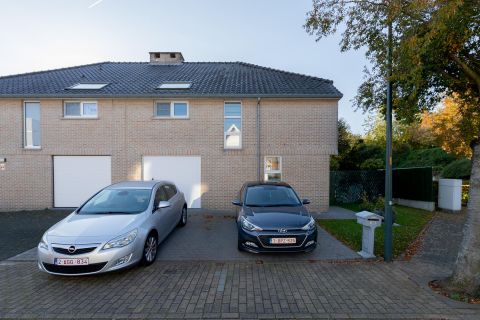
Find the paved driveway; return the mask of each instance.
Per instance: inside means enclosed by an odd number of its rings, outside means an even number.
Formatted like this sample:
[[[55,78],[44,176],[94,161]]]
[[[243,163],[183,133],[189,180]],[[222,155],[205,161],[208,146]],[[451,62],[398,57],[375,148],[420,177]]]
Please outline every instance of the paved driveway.
[[[39,211],[28,211],[6,212],[0,212],[0,261],[13,256],[31,248],[37,245],[43,234],[48,228],[66,216],[66,215],[72,211],[46,210]]]
[[[319,244],[316,250],[310,253],[268,254],[254,254],[237,251],[237,235],[235,217],[233,213],[223,211],[201,210],[195,210],[191,209],[189,212],[189,220],[186,227],[175,230],[160,247],[158,260],[169,261],[189,260],[232,261],[263,260],[273,261],[310,260],[332,260],[355,259],[360,258],[357,254],[319,227]]]
[[[390,318],[441,319],[480,319],[480,307],[452,301],[434,293],[425,285],[432,277],[432,269],[442,266],[424,262],[396,262],[389,264],[378,262],[333,262],[320,259],[307,259],[299,255],[294,258],[287,256],[279,258],[256,255],[237,254],[235,247],[235,237],[228,231],[234,229],[233,219],[220,213],[202,216],[200,211],[192,214],[188,227],[177,231],[162,245],[160,259],[148,268],[137,268],[115,273],[84,277],[56,277],[39,272],[35,262],[27,255],[0,262],[0,318],[55,319],[155,319],[178,318],[201,319],[261,319],[346,318],[381,319]],[[233,261],[210,261],[188,260],[182,247],[186,241],[180,241],[190,236],[209,245],[201,245],[195,241],[189,241],[187,247],[199,259],[209,252]],[[328,247],[328,237],[321,236],[324,243],[313,256],[322,257],[322,246]],[[232,245],[232,250],[222,250],[223,246],[218,239]],[[218,237],[211,238],[214,229]]]
[[[291,319],[308,318],[364,318],[479,319],[480,310],[474,306],[453,302],[410,280],[409,276],[397,264],[373,263],[337,264],[321,262],[240,262],[158,261],[149,268],[137,268],[117,273],[86,277],[54,277],[39,272],[34,262],[11,262],[0,262],[0,318],[51,318],[74,319],[91,318],[116,319],[139,318],[143,319],[190,318],[201,319],[230,318],[256,319],[275,318]]]
[[[188,260],[205,261],[247,261],[252,260],[285,261],[308,260],[333,260],[356,259],[360,258],[356,253],[319,227],[319,246],[311,253],[255,254],[237,251],[237,234],[234,213],[225,211],[196,209],[190,209],[189,218],[187,225],[183,228],[176,228],[160,246],[158,259],[164,261],[184,261]],[[44,221],[32,232],[33,227],[27,223],[22,225],[13,221],[8,222],[20,231],[26,225],[30,226],[26,230],[19,232],[19,236],[12,233],[11,238],[5,240],[8,244],[7,254],[3,254],[4,258],[18,254],[12,260],[32,261],[36,259],[36,249],[32,249],[26,252],[22,252],[36,245],[42,234],[50,225],[46,226]],[[53,224],[67,213],[53,212],[53,216],[46,220]],[[34,221],[42,219],[29,212],[28,217],[35,217]],[[17,238],[21,239],[22,245],[18,247],[15,242]],[[48,216],[49,212],[38,214]],[[26,217],[19,217],[22,222]],[[13,249],[17,246],[17,251]]]

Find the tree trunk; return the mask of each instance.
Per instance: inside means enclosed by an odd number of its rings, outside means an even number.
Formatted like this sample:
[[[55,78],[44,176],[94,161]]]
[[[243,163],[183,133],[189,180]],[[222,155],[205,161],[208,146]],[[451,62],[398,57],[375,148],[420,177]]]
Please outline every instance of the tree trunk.
[[[471,172],[468,204],[467,211],[467,218],[463,233],[463,240],[459,252],[450,284],[471,294],[476,295],[480,294],[480,139],[477,139],[473,146],[472,168]]]

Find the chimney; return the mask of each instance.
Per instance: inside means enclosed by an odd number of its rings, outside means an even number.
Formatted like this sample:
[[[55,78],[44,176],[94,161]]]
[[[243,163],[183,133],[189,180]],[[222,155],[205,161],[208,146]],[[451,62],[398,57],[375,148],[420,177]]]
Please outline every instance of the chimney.
[[[184,62],[184,60],[183,56],[181,52],[150,52],[150,64],[180,64]]]

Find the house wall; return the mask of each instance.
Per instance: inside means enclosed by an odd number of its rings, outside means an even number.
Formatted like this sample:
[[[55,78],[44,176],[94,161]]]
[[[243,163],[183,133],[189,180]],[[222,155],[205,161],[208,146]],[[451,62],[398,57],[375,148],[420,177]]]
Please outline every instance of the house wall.
[[[189,119],[154,119],[154,99],[98,99],[98,119],[63,119],[63,99],[40,99],[41,107],[41,134],[42,148],[38,150],[23,149],[23,99],[0,99],[0,158],[7,158],[5,170],[0,170],[0,210],[14,210],[47,208],[53,205],[53,155],[112,155],[112,182],[127,180],[138,180],[142,178],[142,155],[170,156],[193,155],[202,156],[202,208],[232,209],[230,202],[236,195],[243,182],[257,179],[256,99],[242,99],[242,150],[225,150],[223,146],[223,111],[224,99],[189,99]],[[292,184],[301,197],[312,199],[311,210],[328,210],[329,180],[329,157],[337,152],[337,100],[316,99],[298,100],[262,99],[260,109],[262,169],[263,175],[263,156],[268,155],[282,156],[283,180]]]

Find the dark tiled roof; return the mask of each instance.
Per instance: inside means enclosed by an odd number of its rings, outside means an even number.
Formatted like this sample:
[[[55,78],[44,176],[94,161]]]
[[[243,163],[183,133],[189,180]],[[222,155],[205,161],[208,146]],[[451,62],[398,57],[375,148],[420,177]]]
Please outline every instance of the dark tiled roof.
[[[286,97],[339,98],[343,95],[334,87],[332,81],[315,77],[272,69],[242,62],[186,62],[179,64],[164,65],[134,62],[104,62],[93,64],[31,73],[0,77],[0,97],[84,97],[176,97]],[[191,89],[169,90],[157,89],[161,82],[182,81],[192,82]],[[110,84],[99,90],[71,90],[65,89],[77,83],[105,83]]]

